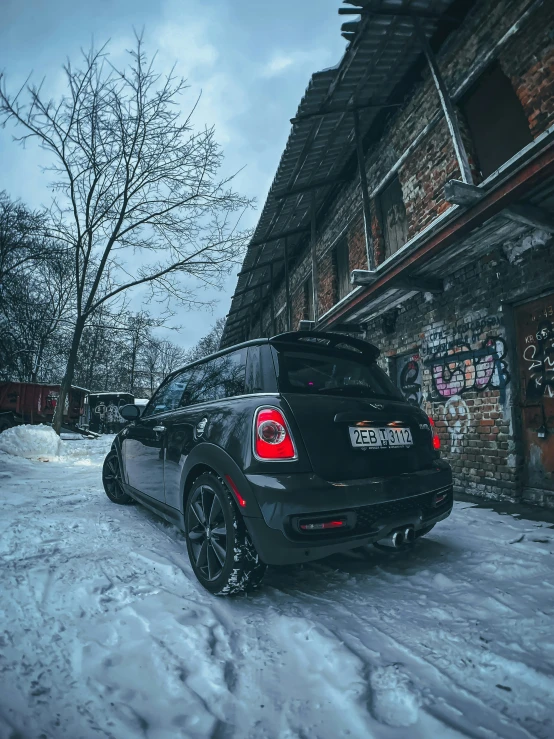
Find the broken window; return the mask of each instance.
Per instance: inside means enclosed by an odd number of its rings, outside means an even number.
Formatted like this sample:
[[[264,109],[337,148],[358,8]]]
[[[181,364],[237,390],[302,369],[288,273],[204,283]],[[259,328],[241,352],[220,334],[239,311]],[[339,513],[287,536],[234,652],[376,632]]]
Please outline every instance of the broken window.
[[[337,297],[339,301],[350,292],[349,254],[348,241],[346,237],[342,237],[335,247],[335,264],[337,284]]]
[[[304,292],[303,301],[303,320],[313,320],[313,284],[311,275],[305,280],[303,288]]]
[[[478,166],[484,179],[492,173],[533,140],[524,110],[508,78],[498,65],[492,65],[477,81],[460,103],[460,107],[466,119],[473,141]]]
[[[396,252],[396,251],[407,242],[408,225],[406,211],[403,199],[402,189],[398,178],[396,175],[381,193],[379,197],[382,227],[385,244],[385,257],[388,257]]]

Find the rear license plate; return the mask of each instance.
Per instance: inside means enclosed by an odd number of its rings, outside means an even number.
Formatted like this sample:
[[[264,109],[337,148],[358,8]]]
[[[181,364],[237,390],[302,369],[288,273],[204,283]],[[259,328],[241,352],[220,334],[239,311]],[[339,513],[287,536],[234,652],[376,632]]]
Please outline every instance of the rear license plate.
[[[388,427],[372,428],[349,427],[351,442],[353,447],[368,448],[394,448],[401,447],[405,448],[414,445],[410,428],[392,428]]]

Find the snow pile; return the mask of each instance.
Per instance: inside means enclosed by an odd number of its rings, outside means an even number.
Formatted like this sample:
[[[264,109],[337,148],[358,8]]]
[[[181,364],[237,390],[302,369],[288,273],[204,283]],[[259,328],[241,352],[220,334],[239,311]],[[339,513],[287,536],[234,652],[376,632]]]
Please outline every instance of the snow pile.
[[[61,457],[57,460],[62,464],[70,464],[90,466],[101,466],[106,455],[109,451],[115,435],[113,434],[105,434],[98,438],[88,438],[68,439],[62,443]]]
[[[0,739],[43,736],[49,739],[86,739],[112,737],[119,739],[206,739],[211,736],[244,739],[554,739],[554,636],[554,526],[456,502],[452,515],[415,544],[414,550],[393,553],[367,549],[295,567],[269,568],[262,588],[246,597],[222,599],[209,595],[194,579],[183,534],[141,506],[113,506],[102,489],[101,464],[114,436],[66,441],[52,465],[0,453]]]
[[[32,459],[57,457],[62,451],[62,441],[52,428],[42,424],[40,425],[23,425],[10,428],[0,434],[0,450],[12,455]]]

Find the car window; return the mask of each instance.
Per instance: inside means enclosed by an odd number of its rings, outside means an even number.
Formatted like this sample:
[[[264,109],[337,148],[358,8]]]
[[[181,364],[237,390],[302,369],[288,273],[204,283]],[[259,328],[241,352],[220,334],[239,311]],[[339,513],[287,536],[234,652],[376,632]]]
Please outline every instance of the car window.
[[[245,388],[246,360],[246,350],[242,349],[197,365],[192,378],[183,397],[183,406],[244,394]]]
[[[279,390],[285,392],[345,395],[363,397],[380,397],[400,399],[402,396],[383,370],[374,362],[361,355],[344,351],[326,351],[322,348],[311,350],[278,350],[279,372]]]
[[[168,382],[162,385],[153,397],[143,413],[143,417],[146,417],[173,410],[180,407],[183,394],[193,374],[193,370],[185,370],[179,373]]]

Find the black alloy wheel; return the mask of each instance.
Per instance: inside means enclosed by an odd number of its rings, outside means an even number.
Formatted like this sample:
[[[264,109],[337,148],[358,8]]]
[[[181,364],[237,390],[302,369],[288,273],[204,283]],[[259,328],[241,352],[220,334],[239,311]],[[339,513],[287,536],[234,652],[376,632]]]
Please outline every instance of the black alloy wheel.
[[[106,494],[111,501],[117,504],[126,505],[134,503],[133,499],[125,493],[122,484],[122,474],[118,456],[116,451],[112,449],[106,457],[103,465],[102,478],[103,484]]]
[[[260,561],[231,493],[222,479],[212,472],[204,472],[193,483],[185,505],[185,529],[188,553],[194,573],[201,584],[211,593],[221,595],[231,595],[253,589],[260,583],[267,566]]]
[[[227,529],[222,505],[215,491],[206,485],[201,485],[193,491],[187,515],[187,529],[196,568],[200,571],[209,582],[213,582],[221,575],[227,559],[228,554]]]

